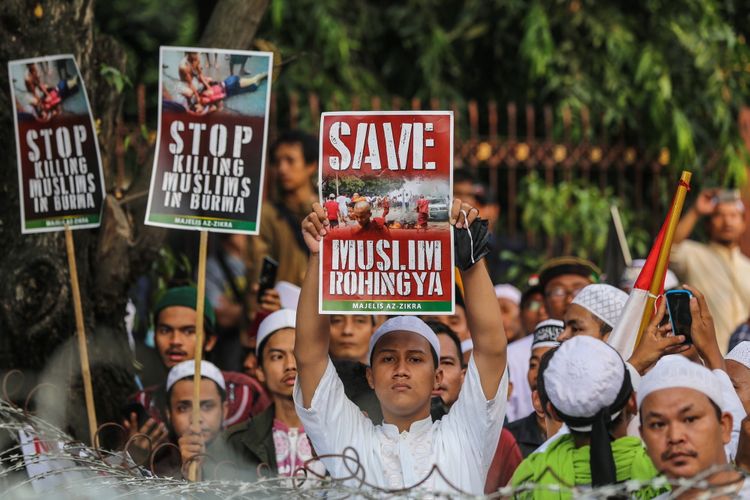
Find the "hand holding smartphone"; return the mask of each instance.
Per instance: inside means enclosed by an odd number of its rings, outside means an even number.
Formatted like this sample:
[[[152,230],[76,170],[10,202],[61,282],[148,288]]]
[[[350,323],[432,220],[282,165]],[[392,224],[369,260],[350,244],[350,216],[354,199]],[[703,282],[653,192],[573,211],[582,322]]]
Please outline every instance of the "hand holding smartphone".
[[[675,335],[685,335],[685,344],[693,344],[691,333],[692,323],[692,317],[690,309],[690,300],[693,295],[689,290],[680,289],[676,290],[670,290],[665,293],[666,302],[673,333]]]

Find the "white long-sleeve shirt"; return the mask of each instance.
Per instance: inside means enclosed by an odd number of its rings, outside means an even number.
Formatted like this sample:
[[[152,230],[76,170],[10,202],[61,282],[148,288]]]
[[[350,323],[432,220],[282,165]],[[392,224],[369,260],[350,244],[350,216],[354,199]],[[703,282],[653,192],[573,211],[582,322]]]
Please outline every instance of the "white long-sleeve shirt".
[[[478,371],[472,355],[459,397],[446,416],[433,423],[430,417],[412,423],[409,431],[399,432],[396,426],[389,424],[375,425],[345,396],[343,384],[330,360],[312,399],[310,408],[304,408],[300,384],[295,385],[294,398],[297,412],[318,455],[341,454],[350,447],[356,450],[365,474],[365,481],[382,488],[397,489],[414,486],[426,477],[434,465],[462,492],[478,495],[482,495],[486,478],[499,438],[505,413],[508,378],[506,371],[494,397],[488,401],[484,396]],[[341,458],[322,458],[323,463],[333,478],[351,477],[354,466],[351,462],[348,467]],[[420,488],[438,492],[456,492],[436,472]],[[349,481],[353,487],[360,484],[357,479]]]

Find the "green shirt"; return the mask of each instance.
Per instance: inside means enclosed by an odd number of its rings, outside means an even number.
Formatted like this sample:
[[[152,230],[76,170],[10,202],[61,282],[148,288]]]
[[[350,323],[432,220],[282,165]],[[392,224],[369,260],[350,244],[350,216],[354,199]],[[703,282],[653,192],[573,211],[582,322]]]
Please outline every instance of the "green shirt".
[[[565,434],[555,441],[543,452],[531,454],[521,463],[511,479],[511,485],[515,487],[529,482],[541,486],[538,490],[517,494],[515,498],[531,498],[544,500],[572,498],[572,494],[568,491],[569,487],[591,485],[592,480],[589,460],[590,446],[575,447],[573,435]],[[611,444],[616,470],[617,481],[637,480],[648,481],[660,475],[647,455],[640,438],[628,436],[615,440]],[[647,487],[640,490],[635,496],[646,499],[653,498],[665,490]],[[560,485],[561,491],[543,488],[551,485]]]

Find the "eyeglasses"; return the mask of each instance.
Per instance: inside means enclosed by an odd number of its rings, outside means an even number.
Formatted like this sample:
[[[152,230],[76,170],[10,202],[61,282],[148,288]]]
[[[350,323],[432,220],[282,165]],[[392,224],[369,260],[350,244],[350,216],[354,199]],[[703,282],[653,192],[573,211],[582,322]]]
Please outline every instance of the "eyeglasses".
[[[545,296],[550,299],[557,301],[565,299],[569,297],[575,298],[577,294],[581,291],[583,287],[570,290],[562,287],[558,287],[550,290],[545,293]]]

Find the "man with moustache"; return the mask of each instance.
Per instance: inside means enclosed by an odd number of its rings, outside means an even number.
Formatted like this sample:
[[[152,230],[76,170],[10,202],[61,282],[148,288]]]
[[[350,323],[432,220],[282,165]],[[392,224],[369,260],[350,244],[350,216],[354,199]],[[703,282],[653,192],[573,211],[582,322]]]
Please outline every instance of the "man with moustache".
[[[205,338],[203,346],[196,346],[196,319],[197,291],[195,287],[186,286],[168,289],[157,303],[154,312],[155,343],[157,352],[166,370],[170,370],[179,363],[194,359],[196,348],[202,348],[205,353],[210,353],[218,338],[215,332],[215,317],[213,309],[206,298],[204,306],[204,328]],[[228,409],[226,424],[231,425],[241,422],[264,410],[270,403],[261,386],[254,380],[246,375],[236,372],[222,372],[226,386]],[[148,387],[134,395],[132,400],[145,408],[150,418],[139,427],[136,412],[131,413],[124,423],[130,436],[140,433],[151,437],[153,447],[167,440],[164,423],[166,417],[159,402],[164,387],[157,385]]]
[[[708,484],[682,489],[679,499],[697,498],[709,491],[712,498],[750,498],[750,482],[730,464],[724,447],[731,442],[733,423],[732,414],[724,409],[725,402],[720,379],[716,376],[716,372],[680,356],[668,356],[659,361],[655,367],[643,377],[638,393],[641,423],[640,432],[650,457],[657,469],[670,480],[687,479],[700,477]],[[713,474],[705,475],[710,469],[714,469]],[[665,493],[662,498],[673,498]]]
[[[750,280],[742,278],[750,275],[750,259],[740,251],[739,243],[746,229],[745,207],[737,192],[712,189],[702,191],[693,207],[682,217],[676,229],[670,256],[670,267],[684,283],[689,283],[704,292],[709,307],[716,323],[717,338],[722,352],[727,353],[730,336],[737,326],[746,321],[750,313]],[[687,239],[701,217],[707,217],[706,224],[709,242],[706,244]]]
[[[273,403],[269,408],[251,420],[229,428],[226,437],[229,447],[242,457],[243,467],[255,470],[259,464],[266,464],[272,475],[289,477],[298,475],[305,466],[305,462],[313,458],[313,452],[302,424],[295,410],[292,394],[297,375],[297,369],[294,355],[296,311],[288,309],[282,309],[271,314],[262,321],[258,329],[256,350],[259,367],[257,373],[258,377],[270,393]],[[320,462],[313,462],[307,466],[315,473],[321,475],[325,472]]]

